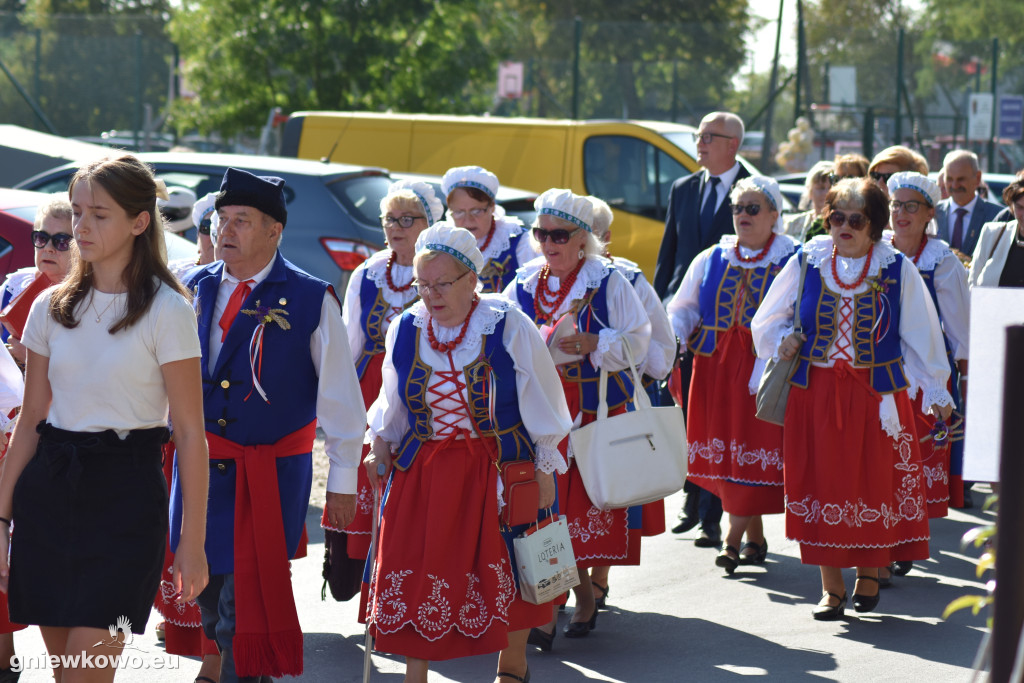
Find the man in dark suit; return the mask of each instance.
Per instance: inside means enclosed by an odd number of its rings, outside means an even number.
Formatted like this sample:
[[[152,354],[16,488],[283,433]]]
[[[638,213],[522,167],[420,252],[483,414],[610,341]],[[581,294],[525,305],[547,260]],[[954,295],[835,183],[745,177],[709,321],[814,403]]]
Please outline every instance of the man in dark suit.
[[[734,182],[750,174],[737,161],[736,156],[744,135],[744,123],[734,113],[714,112],[704,117],[695,135],[699,161],[704,169],[674,182],[669,197],[665,231],[658,255],[653,285],[659,297],[667,301],[677,290],[692,260],[702,251],[718,243],[722,236],[733,231],[729,194]],[[703,533],[694,542],[700,547],[718,547],[721,542],[721,502],[718,497],[687,480],[684,490],[685,500],[679,523],[672,531],[682,533],[700,524]],[[687,352],[681,359],[680,368],[683,394],[687,396],[693,357]]]
[[[982,199],[977,193],[982,177],[977,156],[972,152],[965,150],[955,150],[945,156],[943,167],[949,198],[939,202],[936,208],[935,215],[938,230],[937,236],[948,243],[952,248],[970,256],[973,252],[978,240],[983,224],[995,220],[1002,208],[999,204]]]

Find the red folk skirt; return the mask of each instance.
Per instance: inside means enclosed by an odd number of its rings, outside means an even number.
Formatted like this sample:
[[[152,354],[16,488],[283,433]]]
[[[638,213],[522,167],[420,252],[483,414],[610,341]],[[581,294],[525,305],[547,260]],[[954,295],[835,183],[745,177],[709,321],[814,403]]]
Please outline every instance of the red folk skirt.
[[[931,436],[931,431],[935,421],[934,416],[924,414],[923,397],[924,392],[922,390],[913,403],[915,408],[914,423],[922,459],[923,472],[926,486],[926,499],[929,518],[941,518],[947,515],[950,502],[950,466],[952,439],[949,438],[939,446]],[[923,441],[924,437],[930,437]]]
[[[373,504],[373,495],[365,469],[360,465],[357,472],[357,498],[356,515],[352,522],[342,530],[336,529],[328,523],[326,508],[323,512],[320,527],[336,531],[344,531],[346,535],[346,550],[349,558],[363,560],[367,558],[371,543]],[[382,383],[381,370],[384,352],[374,356],[369,360],[360,383],[361,392],[364,404],[367,409],[378,397]],[[366,457],[371,449],[369,443],[362,446],[361,460]]]
[[[169,538],[165,554],[165,561],[158,592],[155,599],[155,607],[164,619],[165,629],[165,649],[167,653],[182,656],[203,656],[220,653],[215,642],[206,637],[201,627],[201,619],[199,606],[194,600],[180,605],[175,600],[172,568],[175,556],[169,547]],[[175,450],[173,440],[163,446],[163,471],[169,487],[172,478]]]
[[[433,661],[495,652],[508,646],[507,633],[550,622],[552,604],[532,605],[521,600],[515,581],[514,562],[498,525],[497,472],[491,461],[492,442],[476,438],[467,440],[427,441],[407,471],[393,471],[382,506],[376,562],[369,590],[367,616],[380,651]]]
[[[688,479],[721,498],[723,509],[728,513],[743,516],[782,513],[784,509],[783,450],[783,427],[757,419],[755,397],[749,393],[748,384],[755,362],[751,333],[747,328],[734,326],[720,338],[714,354],[710,356],[695,356],[689,396],[687,434],[688,442]]]
[[[893,394],[903,430],[893,439],[879,425],[879,398],[870,392],[868,371],[843,364],[830,368],[811,366],[808,389],[790,388],[784,428],[786,512],[786,538],[800,542],[803,563],[836,567],[883,567],[895,560],[919,560],[928,558],[929,531],[921,457],[914,431],[914,408],[905,390]]]
[[[621,509],[603,510],[594,506],[585,488],[574,458],[570,459],[567,473],[557,476],[559,510],[566,518],[578,568],[583,569],[598,566],[625,565],[639,565],[641,540],[645,519],[648,523],[649,535],[659,533],[657,523],[659,518],[664,532],[664,506],[662,500],[660,514],[654,507],[646,516],[642,506]],[[579,397],[579,385],[563,378],[562,382],[570,414],[574,416],[580,412]],[[594,421],[595,415],[583,413],[581,427]],[[561,452],[566,455],[568,441],[566,437],[559,446]],[[626,412],[623,407],[610,411],[610,415]]]

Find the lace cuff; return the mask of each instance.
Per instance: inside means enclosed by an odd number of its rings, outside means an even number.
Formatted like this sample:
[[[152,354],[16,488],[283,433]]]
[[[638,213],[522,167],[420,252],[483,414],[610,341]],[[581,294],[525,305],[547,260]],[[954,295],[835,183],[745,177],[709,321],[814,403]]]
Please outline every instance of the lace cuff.
[[[568,469],[568,465],[560,452],[556,446],[548,446],[537,444],[534,459],[536,469],[546,474],[550,474],[554,472],[561,474],[565,474]]]
[[[954,406],[954,401],[944,385],[937,385],[923,389],[923,397],[922,404],[926,412],[930,412],[930,408],[934,405],[943,406]]]
[[[902,427],[899,419],[898,410],[892,394],[884,394],[880,403],[879,410],[879,415],[882,429],[893,439],[897,439],[902,431]]]
[[[591,362],[595,368],[599,368],[603,367],[603,359],[604,355],[610,352],[612,347],[622,336],[618,330],[611,328],[604,328],[599,331],[597,349],[589,355]]]

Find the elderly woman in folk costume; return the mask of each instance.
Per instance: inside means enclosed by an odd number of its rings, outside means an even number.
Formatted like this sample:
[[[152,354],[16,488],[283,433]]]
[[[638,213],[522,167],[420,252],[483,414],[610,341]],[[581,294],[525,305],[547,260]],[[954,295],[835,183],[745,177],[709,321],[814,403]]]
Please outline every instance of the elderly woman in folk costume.
[[[914,424],[917,418],[907,388],[918,387],[931,414],[947,420],[954,404],[946,388],[950,372],[935,308],[917,268],[881,236],[888,219],[887,198],[874,181],[865,179],[841,181],[828,192],[825,212],[831,235],[814,238],[778,274],[751,323],[754,345],[761,358],[798,359],[790,384],[783,434],[787,536],[799,542],[803,563],[820,565],[823,595],[812,614],[817,621],[842,618],[847,602],[841,567],[858,568],[853,604],[857,612],[870,612],[878,605],[878,569],[895,561],[928,557],[928,526],[923,469]],[[803,259],[807,261],[800,301],[796,301]],[[800,315],[802,334],[793,333],[795,315]]]
[[[442,222],[420,235],[414,264],[415,280],[421,299],[399,317],[386,334],[381,393],[367,416],[373,449],[365,461],[372,485],[377,485],[376,467],[382,462],[391,472],[383,501],[375,570],[371,578],[368,616],[378,649],[407,657],[406,681],[426,682],[429,661],[501,651],[498,661],[498,683],[529,680],[525,651],[529,628],[548,621],[552,605],[532,605],[519,598],[512,539],[528,525],[510,526],[498,521],[503,487],[499,487],[499,469],[511,462],[533,461],[540,490],[540,510],[527,512],[535,519],[545,518],[556,499],[554,472],[567,469],[558,447],[572,426],[551,357],[531,321],[508,299],[498,294],[478,294],[477,274],[485,265],[472,233]]]
[[[413,278],[413,261],[416,251],[416,241],[422,232],[443,217],[443,206],[428,183],[404,180],[393,183],[380,203],[381,217],[387,248],[374,254],[353,271],[346,293],[342,314],[348,336],[349,345],[359,379],[364,405],[368,408],[377,397],[381,387],[381,369],[385,353],[385,337],[390,326],[418,297]],[[365,560],[370,549],[373,507],[373,495],[364,470],[360,467],[356,517],[344,530],[335,528],[329,524],[326,507],[322,514],[321,525],[323,529],[345,533],[348,558]],[[369,444],[364,444],[363,458],[369,453]]]
[[[634,358],[646,358],[652,326],[632,284],[604,257],[605,247],[592,232],[593,206],[587,198],[563,189],[551,189],[540,195],[534,203],[539,215],[532,233],[542,255],[521,268],[506,292],[540,328],[559,361],[558,368],[569,409],[577,426],[594,421],[598,403],[598,383],[602,368],[608,371],[608,414],[623,413],[632,402],[633,381],[628,368],[627,344]],[[639,564],[642,508],[604,510],[594,507],[584,487],[574,460],[570,460],[568,473],[558,478],[560,511],[567,517],[581,583],[575,590],[576,610],[564,633],[570,638],[585,637],[595,626],[598,613],[588,568],[622,564]],[[555,630],[553,620],[546,629],[530,634],[534,642],[544,649],[550,649]]]
[[[937,184],[925,176],[912,172],[899,172],[888,179],[890,198],[890,230],[884,235],[919,271],[935,306],[941,324],[951,375],[950,390],[958,411],[962,414],[961,383],[967,376],[970,301],[967,270],[945,242],[926,233],[941,195]],[[920,443],[927,487],[927,498],[929,518],[945,517],[949,505],[963,507],[962,461],[963,455],[963,439],[942,438],[945,425],[935,426],[934,422],[919,414],[915,424]],[[924,394],[917,396],[916,406],[923,411]],[[910,391],[912,397],[918,390],[912,384]]]
[[[457,226],[469,230],[477,240],[477,244],[483,256],[485,264],[478,277],[484,292],[501,292],[513,279],[518,268],[537,256],[522,224],[517,218],[505,216],[503,209],[495,204],[495,200],[499,187],[499,181],[496,175],[478,166],[463,166],[449,169],[442,178],[442,190],[446,196],[449,220]]]
[[[773,281],[798,248],[798,241],[784,234],[779,209],[783,198],[775,180],[760,175],[739,180],[730,192],[735,234],[723,237],[719,244],[699,254],[691,264],[679,288],[668,304],[668,313],[678,338],[687,340],[695,359],[689,397],[688,428],[689,478],[721,498],[724,510],[730,514],[729,527],[722,550],[714,563],[731,575],[740,564],[764,563],[768,548],[760,515],[784,512],[782,428],[757,419],[754,397],[765,363],[755,357],[749,323]],[[748,542],[739,548],[745,532]]]
[[[662,381],[667,379],[673,367],[677,351],[677,340],[663,304],[652,286],[636,263],[624,258],[610,256],[609,249],[613,212],[607,203],[595,196],[587,196],[594,208],[592,228],[594,236],[606,246],[604,254],[633,286],[651,323],[651,335],[646,357],[637,361],[638,370],[641,374],[645,390],[654,406],[662,405]],[[642,536],[653,536],[666,532],[664,502],[660,500],[643,505]],[[609,566],[597,566],[590,569],[591,583],[599,595],[595,593],[596,603],[599,609],[605,609],[609,587],[608,578]]]

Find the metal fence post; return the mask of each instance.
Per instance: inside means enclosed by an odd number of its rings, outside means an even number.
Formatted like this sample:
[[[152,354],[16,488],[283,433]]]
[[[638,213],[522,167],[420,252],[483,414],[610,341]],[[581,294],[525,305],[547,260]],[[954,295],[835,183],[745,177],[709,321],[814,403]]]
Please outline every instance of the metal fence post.
[[[999,534],[995,572],[996,582],[993,609],[991,682],[996,683],[1007,683],[1013,670],[1015,657],[1024,621],[1024,589],[1019,581],[1024,572],[1024,550],[1019,542],[1019,531],[1024,523],[1024,500],[1018,494],[1024,482],[1024,460],[1020,458],[1019,417],[1024,407],[1024,386],[1018,381],[1006,381],[1004,388],[1000,474],[1000,496],[997,523]],[[1006,331],[1005,378],[1024,378],[1024,325],[1009,326]]]
[[[896,80],[896,95],[894,129],[894,144],[898,145],[902,144],[902,103],[901,98],[903,86],[904,56],[904,41],[905,37],[904,30],[901,28],[898,35],[898,46]],[[871,154],[864,154],[870,158]]]
[[[996,149],[995,140],[999,133],[997,126],[997,115],[999,107],[998,100],[998,88],[997,84],[998,66],[998,38],[993,38],[992,51],[992,64],[991,87],[992,98],[993,102],[991,116],[991,120],[992,134],[989,139],[988,148],[988,172],[993,173],[996,171]]]
[[[572,86],[572,117],[574,120],[579,119],[579,92],[580,70],[580,59],[582,24],[581,18],[578,16],[574,18],[574,42],[573,63]]]
[[[135,36],[135,71],[136,81],[135,124],[133,133],[134,147],[139,150],[139,133],[143,126],[143,96],[142,35],[141,31],[136,31]]]
[[[865,110],[864,117],[864,125],[862,135],[862,141],[863,155],[869,159],[873,158],[873,146],[874,124],[875,120],[873,107],[868,106]]]

